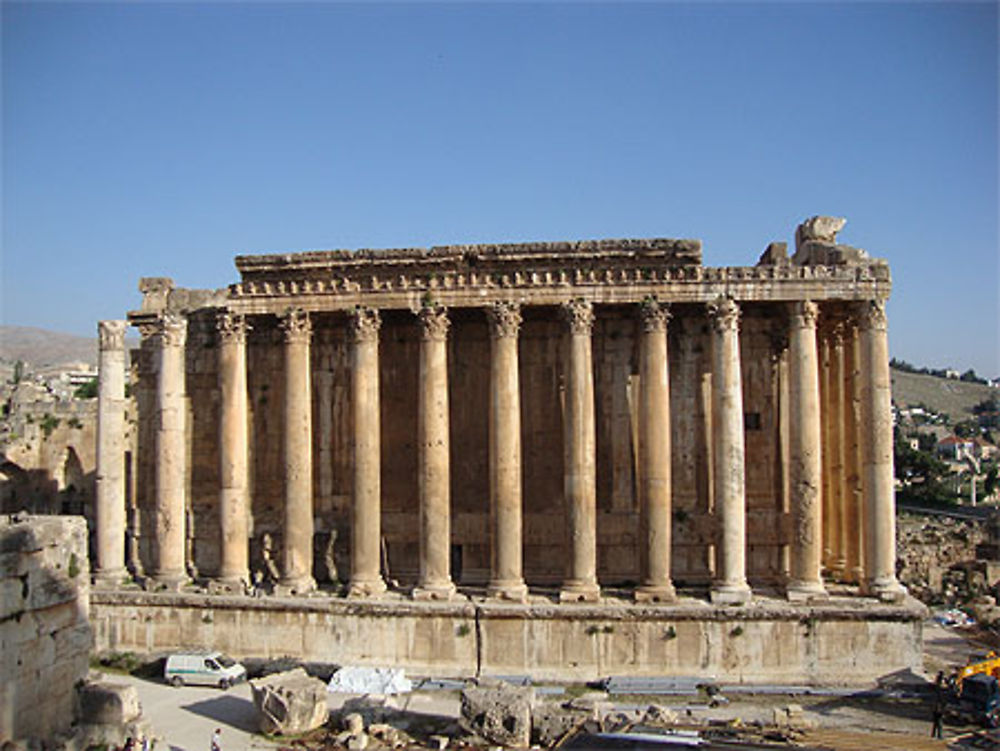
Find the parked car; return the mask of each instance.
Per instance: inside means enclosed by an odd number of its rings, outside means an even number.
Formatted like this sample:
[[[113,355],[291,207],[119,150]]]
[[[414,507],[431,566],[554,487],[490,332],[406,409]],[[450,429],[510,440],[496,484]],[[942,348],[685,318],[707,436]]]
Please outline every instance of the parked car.
[[[195,685],[216,685],[224,689],[246,678],[246,668],[239,663],[217,651],[205,652],[178,653],[169,655],[165,663],[164,672],[164,679],[173,686],[178,687],[186,684]]]

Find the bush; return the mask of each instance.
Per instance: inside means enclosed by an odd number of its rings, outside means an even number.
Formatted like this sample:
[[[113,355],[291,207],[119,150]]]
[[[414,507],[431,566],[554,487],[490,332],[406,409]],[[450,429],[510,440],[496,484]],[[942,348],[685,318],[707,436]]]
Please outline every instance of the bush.
[[[73,397],[79,399],[92,399],[98,397],[98,380],[94,378],[78,387],[74,392]]]

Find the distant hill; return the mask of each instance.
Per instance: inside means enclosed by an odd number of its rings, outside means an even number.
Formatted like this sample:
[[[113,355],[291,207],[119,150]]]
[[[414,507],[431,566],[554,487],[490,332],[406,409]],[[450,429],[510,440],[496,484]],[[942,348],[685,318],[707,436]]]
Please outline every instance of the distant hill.
[[[971,408],[975,405],[995,394],[996,390],[986,385],[897,370],[894,367],[891,371],[893,400],[900,406],[910,406],[922,403],[936,412],[948,414],[952,423],[967,419],[972,416]]]
[[[0,359],[8,362],[23,361],[34,369],[77,362],[81,362],[96,366],[98,359],[98,348],[96,336],[91,338],[56,332],[38,328],[14,326],[0,326]]]

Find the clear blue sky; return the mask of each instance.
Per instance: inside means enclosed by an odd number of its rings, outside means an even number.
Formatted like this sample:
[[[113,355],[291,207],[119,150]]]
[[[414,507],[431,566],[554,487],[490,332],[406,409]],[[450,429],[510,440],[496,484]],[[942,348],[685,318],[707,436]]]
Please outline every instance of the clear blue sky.
[[[481,242],[660,236],[702,238],[707,265],[752,265],[769,241],[792,240],[795,224],[814,213],[848,217],[841,239],[891,261],[895,286],[889,312],[892,354],[922,365],[973,367],[982,375],[1000,376],[998,234],[998,15],[996,3],[507,4],[3,3],[3,147],[2,322],[93,335],[98,318],[117,318],[139,305],[138,277],[170,275],[182,286],[219,287],[236,280],[235,253]]]

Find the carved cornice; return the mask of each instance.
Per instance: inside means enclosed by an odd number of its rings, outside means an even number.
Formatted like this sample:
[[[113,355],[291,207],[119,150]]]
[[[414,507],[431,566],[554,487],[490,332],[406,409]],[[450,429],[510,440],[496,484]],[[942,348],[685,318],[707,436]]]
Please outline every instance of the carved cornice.
[[[421,335],[424,340],[442,341],[446,340],[450,324],[447,308],[432,303],[422,307],[417,313],[420,323]]]
[[[119,351],[124,349],[124,343],[125,333],[128,326],[128,322],[124,320],[107,320],[98,322],[99,342],[99,347],[100,351]]]
[[[790,327],[797,328],[816,329],[819,315],[819,309],[817,303],[810,301],[801,301],[790,304]]]
[[[252,328],[248,323],[244,315],[227,311],[220,311],[216,320],[216,326],[219,336],[221,342],[228,344],[237,344],[245,342],[247,332]]]
[[[590,335],[595,317],[594,315],[592,303],[586,300],[578,298],[561,304],[562,315],[568,326],[571,335]]]
[[[377,309],[358,305],[352,312],[350,320],[350,328],[353,341],[358,342],[377,342],[382,319]]]
[[[670,307],[669,303],[661,303],[654,298],[650,297],[642,301],[639,306],[639,314],[644,332],[650,333],[666,331],[668,323],[671,319]]]
[[[279,318],[279,325],[283,333],[285,342],[290,343],[294,343],[309,342],[312,330],[312,323],[308,313],[300,308],[289,308],[284,315]]]
[[[740,308],[731,298],[725,297],[721,297],[714,302],[707,305],[707,309],[710,320],[715,331],[721,333],[728,331],[738,331],[740,312]]]
[[[884,301],[880,300],[873,300],[859,305],[859,328],[863,331],[887,331],[887,320]]]
[[[499,301],[485,307],[491,338],[517,337],[522,320],[520,304],[513,302]]]
[[[575,289],[634,289],[636,302],[666,286],[699,285],[708,282],[733,286],[758,282],[798,284],[839,283],[856,290],[858,283],[887,288],[891,281],[888,266],[879,262],[860,266],[772,266],[715,268],[663,262],[639,253],[608,253],[602,256],[566,257],[555,255],[500,256],[502,262],[488,259],[472,264],[464,260],[452,262],[432,254],[418,260],[412,258],[362,262],[361,252],[341,260],[330,260],[329,254],[296,254],[286,263],[258,261],[257,257],[248,257],[241,282],[229,286],[230,299],[259,299],[310,296],[350,297],[359,294],[393,295],[432,292],[446,294],[517,289],[533,293],[549,291],[559,295]]]
[[[180,315],[167,313],[160,320],[160,334],[162,346],[167,347],[183,347],[186,341],[187,327],[187,322],[186,318]]]

